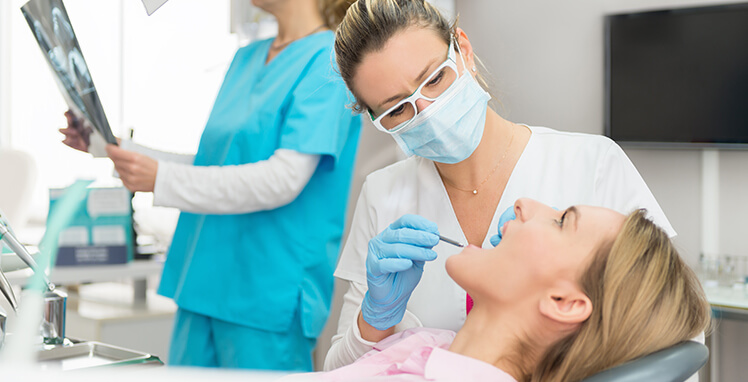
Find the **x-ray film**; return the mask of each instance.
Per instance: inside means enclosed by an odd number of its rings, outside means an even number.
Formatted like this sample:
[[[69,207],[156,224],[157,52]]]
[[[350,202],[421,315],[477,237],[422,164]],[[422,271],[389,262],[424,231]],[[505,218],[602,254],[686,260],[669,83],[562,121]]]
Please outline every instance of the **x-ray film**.
[[[117,144],[116,139],[113,135],[86,63],[62,0],[30,0],[21,9],[39,45],[46,60],[55,75],[56,82],[66,102],[76,115],[88,122],[79,124],[82,128],[81,133],[88,144],[89,152],[95,156],[106,156],[105,147],[106,143]]]

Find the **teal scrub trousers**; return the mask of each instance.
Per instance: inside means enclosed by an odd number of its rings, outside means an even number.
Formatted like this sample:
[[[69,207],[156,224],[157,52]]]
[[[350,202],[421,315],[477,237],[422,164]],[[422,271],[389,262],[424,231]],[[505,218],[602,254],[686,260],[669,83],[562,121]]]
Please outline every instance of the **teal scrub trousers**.
[[[298,309],[289,332],[273,332],[255,329],[202,315],[179,308],[176,313],[173,333],[170,347],[168,365],[173,366],[194,366],[308,372],[312,371],[312,352],[317,340],[303,335]]]

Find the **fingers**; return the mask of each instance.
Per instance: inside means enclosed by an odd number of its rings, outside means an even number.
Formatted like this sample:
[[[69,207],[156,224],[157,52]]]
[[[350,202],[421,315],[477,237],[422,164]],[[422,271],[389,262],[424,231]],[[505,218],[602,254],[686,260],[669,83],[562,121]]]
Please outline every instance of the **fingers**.
[[[64,114],[67,121],[67,127],[59,130],[65,137],[63,143],[79,151],[88,152],[88,136],[84,135],[85,129],[83,126],[82,120],[76,116],[72,110],[67,110]]]
[[[67,120],[67,124],[69,128],[72,127],[78,127],[79,125],[79,121],[78,119],[72,111],[73,110],[69,110],[64,113],[64,114]]]
[[[380,234],[382,241],[386,243],[402,243],[422,247],[426,247],[430,248],[438,244],[439,239],[438,232],[438,228],[436,224],[418,215],[403,215]]]
[[[142,156],[135,152],[123,149],[116,145],[111,144],[107,144],[105,148],[108,156],[113,162],[118,171],[121,169],[127,173],[133,172],[138,165]]]
[[[125,187],[132,192],[141,191],[139,186],[140,182],[139,178],[136,173],[131,170],[131,166],[125,165],[117,162],[113,162],[115,165],[115,170],[119,176],[120,179]]]
[[[373,276],[381,276],[389,274],[407,271],[413,269],[423,270],[425,261],[420,261],[403,258],[384,258],[376,261],[375,265],[370,263],[367,267],[367,271]]]
[[[431,261],[437,258],[436,252],[431,249],[402,243],[384,243],[378,237],[369,242],[369,253],[374,255],[378,260],[387,259],[405,259],[415,261]]]
[[[389,228],[393,229],[406,228],[410,228],[427,232],[438,235],[438,227],[436,223],[432,222],[427,219],[417,215],[407,214],[409,215],[404,215],[391,224]]]
[[[501,239],[501,236],[497,234],[491,237],[490,238],[490,244],[495,247],[496,246],[500,243]]]
[[[381,259],[377,262],[376,269],[369,270],[374,274],[378,274],[379,275],[392,273],[401,272],[411,268],[413,264],[411,260],[399,258],[384,258],[386,259]]]
[[[65,136],[62,142],[66,145],[77,150],[87,152],[87,144],[78,131],[72,128],[63,128],[58,130]]]
[[[113,144],[106,145],[107,154],[114,164],[115,169],[118,173],[124,185],[131,191],[142,191],[149,192],[153,190],[158,169],[158,163],[150,157],[131,151],[123,149]]]
[[[500,217],[498,223],[497,235],[495,235],[490,238],[490,242],[494,247],[498,245],[503,238],[503,234],[502,229],[506,222],[517,219],[516,218],[514,206],[511,206],[505,210]]]
[[[132,157],[127,154],[134,154],[133,152],[126,150],[122,149],[115,145],[111,144],[107,144],[105,148],[108,156],[114,161],[119,160],[125,160]]]
[[[115,169],[120,175],[123,182],[127,181],[125,177],[134,174],[137,170],[139,154],[131,151],[125,150],[113,144],[109,144],[105,148],[108,156],[112,161],[114,163]]]
[[[426,247],[430,248],[438,244],[439,238],[438,234],[411,228],[405,228],[395,229],[387,228],[380,236],[381,240],[386,243],[402,243],[422,247]]]
[[[499,222],[499,231],[505,222],[512,220],[515,220],[516,218],[514,207],[515,206],[511,206],[505,210],[500,217]]]
[[[59,132],[66,136],[66,138],[71,138],[82,139],[82,137],[79,131],[73,128],[69,127],[65,128],[58,129]]]
[[[407,244],[396,243],[394,244],[384,244],[386,256],[388,258],[402,258],[415,261],[431,261],[437,258],[436,252],[429,248],[420,247]]]
[[[118,170],[121,169],[127,173],[140,173],[146,171],[153,171],[156,167],[156,161],[145,155],[130,151],[121,149],[117,145],[109,144],[106,148],[109,158],[113,161],[115,166]]]

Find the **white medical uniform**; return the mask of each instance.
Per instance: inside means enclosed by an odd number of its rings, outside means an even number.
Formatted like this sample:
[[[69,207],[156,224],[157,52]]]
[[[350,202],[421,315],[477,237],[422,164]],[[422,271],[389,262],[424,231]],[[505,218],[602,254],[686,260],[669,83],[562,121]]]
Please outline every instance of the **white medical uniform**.
[[[651,219],[672,237],[675,232],[639,173],[620,147],[606,136],[562,132],[542,127],[529,127],[532,134],[509,179],[482,244],[482,248],[492,248],[489,239],[498,232],[498,220],[501,214],[519,198],[526,197],[560,209],[579,204],[605,207],[627,214],[638,208],[646,208]],[[337,333],[325,362],[325,369],[329,370],[351,363],[372,348],[373,343],[362,339],[357,326],[357,319],[367,286],[365,265],[368,241],[404,214],[416,214],[437,223],[441,235],[466,243],[467,241],[454,212],[447,193],[432,160],[414,156],[373,173],[367,177],[358,200],[349,235],[334,276],[349,282],[349,289],[345,295]],[[441,242],[434,249],[438,255],[436,260],[427,263],[421,280],[410,298],[404,320],[396,326],[396,331],[419,326],[458,331],[466,319],[466,292],[449,277],[445,268],[445,259],[459,252],[460,248]]]

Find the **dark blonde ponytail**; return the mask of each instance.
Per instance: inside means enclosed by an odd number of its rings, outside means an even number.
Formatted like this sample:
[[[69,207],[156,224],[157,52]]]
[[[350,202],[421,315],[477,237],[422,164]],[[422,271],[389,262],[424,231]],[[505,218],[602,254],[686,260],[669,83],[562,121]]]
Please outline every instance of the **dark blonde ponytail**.
[[[693,272],[683,261],[665,232],[648,219],[644,211],[640,210],[629,215],[619,235],[611,245],[598,252],[580,281],[582,288],[592,301],[593,313],[577,332],[552,346],[541,360],[532,374],[522,379],[536,382],[553,382],[578,381],[601,371],[694,337],[710,328],[710,307],[698,280]]]
[[[355,2],[355,0],[320,0],[319,6],[325,23],[328,28],[334,31],[342,21],[345,16],[347,10],[351,4]]]

